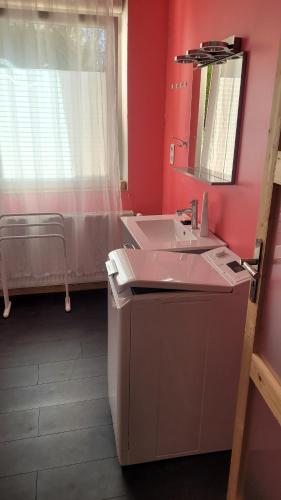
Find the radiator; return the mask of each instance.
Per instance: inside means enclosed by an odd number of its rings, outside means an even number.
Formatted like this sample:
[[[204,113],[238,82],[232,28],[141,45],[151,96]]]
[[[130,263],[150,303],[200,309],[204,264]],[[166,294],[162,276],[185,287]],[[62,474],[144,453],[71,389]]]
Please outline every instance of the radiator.
[[[108,253],[112,248],[121,246],[121,228],[120,215],[132,215],[132,211],[123,211],[116,215],[101,213],[95,213],[80,215],[65,215],[65,236],[67,248],[67,266],[69,283],[75,284],[80,283],[106,281],[105,263]],[[57,285],[63,283],[63,256],[61,242],[58,240],[36,239],[6,242],[2,245],[7,271],[9,288],[19,288]],[[30,221],[26,217],[22,216],[7,222],[14,223],[26,223]],[[48,222],[57,222],[56,217],[48,218]],[[22,233],[17,230],[17,234],[23,234],[26,229],[21,228]],[[13,230],[9,229],[9,235],[13,235]],[[58,232],[54,225],[54,232]]]

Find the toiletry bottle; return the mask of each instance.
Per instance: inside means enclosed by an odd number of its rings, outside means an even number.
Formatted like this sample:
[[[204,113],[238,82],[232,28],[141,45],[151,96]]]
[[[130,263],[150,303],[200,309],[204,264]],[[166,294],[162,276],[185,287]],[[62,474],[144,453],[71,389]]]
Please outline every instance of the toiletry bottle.
[[[208,218],[208,192],[204,192],[203,197],[202,207],[201,220],[200,233],[200,237],[206,237],[209,235]]]

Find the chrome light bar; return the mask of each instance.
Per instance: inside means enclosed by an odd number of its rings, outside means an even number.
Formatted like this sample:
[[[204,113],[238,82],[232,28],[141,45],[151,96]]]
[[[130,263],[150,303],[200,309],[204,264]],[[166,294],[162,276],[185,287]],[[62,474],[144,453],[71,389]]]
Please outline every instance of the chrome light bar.
[[[238,37],[233,36],[221,41],[209,41],[200,43],[200,48],[197,49],[187,50],[184,55],[179,55],[174,57],[174,62],[184,64],[193,63],[197,67],[203,67],[210,64],[222,64],[229,59],[233,59],[239,57],[241,54],[241,45],[242,39]]]

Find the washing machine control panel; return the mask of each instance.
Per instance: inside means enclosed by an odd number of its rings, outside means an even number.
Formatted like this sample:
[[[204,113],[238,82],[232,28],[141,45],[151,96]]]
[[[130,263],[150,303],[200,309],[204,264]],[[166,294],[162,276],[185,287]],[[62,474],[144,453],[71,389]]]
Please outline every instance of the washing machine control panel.
[[[241,265],[239,256],[227,248],[223,247],[224,248],[219,248],[213,249],[202,254],[202,258],[203,258],[215,269],[222,275],[227,279],[227,281],[234,285],[250,280],[250,277],[248,273]]]

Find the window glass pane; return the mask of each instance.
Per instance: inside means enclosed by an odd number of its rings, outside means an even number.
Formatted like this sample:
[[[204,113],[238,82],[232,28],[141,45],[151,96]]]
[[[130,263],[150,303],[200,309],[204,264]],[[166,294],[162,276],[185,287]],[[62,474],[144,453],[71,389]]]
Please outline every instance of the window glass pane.
[[[69,137],[65,111],[63,102],[62,89],[58,71],[46,70],[33,70],[15,69],[11,70],[0,68],[0,98],[1,102],[0,113],[0,137],[2,178],[5,180],[10,179],[32,179],[36,176],[42,178],[70,178],[74,175],[69,142]]]
[[[94,179],[96,183],[105,178],[108,163],[107,96],[105,65],[106,30],[97,26],[88,26],[84,23],[66,24],[40,20],[0,19],[0,165],[1,189],[16,185],[20,189],[20,182],[31,183],[40,179],[45,181],[64,180]]]

